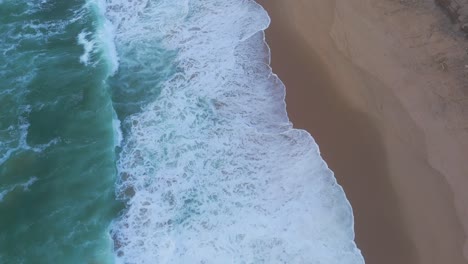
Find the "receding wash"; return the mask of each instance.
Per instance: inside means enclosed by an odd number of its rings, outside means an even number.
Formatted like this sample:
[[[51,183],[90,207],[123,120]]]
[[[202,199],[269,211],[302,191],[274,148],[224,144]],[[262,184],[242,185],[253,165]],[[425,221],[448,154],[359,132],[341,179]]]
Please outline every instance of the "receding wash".
[[[91,1],[3,0],[0,6],[0,263],[87,263],[92,264],[223,263],[299,263],[358,264],[365,263],[354,242],[352,211],[343,191],[319,154],[318,146],[306,131],[293,129],[286,112],[284,86],[270,68],[270,52],[263,33],[271,21],[261,6],[251,0],[125,0]]]

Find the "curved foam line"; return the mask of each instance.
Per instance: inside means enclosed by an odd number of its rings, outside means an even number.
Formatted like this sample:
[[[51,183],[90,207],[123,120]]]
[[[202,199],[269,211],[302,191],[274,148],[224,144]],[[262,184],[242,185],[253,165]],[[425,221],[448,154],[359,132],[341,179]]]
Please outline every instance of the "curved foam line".
[[[146,44],[155,41],[151,34],[165,39],[170,47],[179,50],[178,65],[182,71],[164,83],[165,87],[157,100],[123,122],[132,128],[130,134],[124,141],[119,162],[120,180],[117,184],[117,196],[127,199],[128,209],[113,225],[113,235],[117,244],[117,260],[123,263],[180,262],[195,262],[205,260],[243,261],[301,263],[313,256],[325,263],[363,263],[362,257],[354,242],[353,217],[350,204],[325,161],[321,157],[317,144],[307,131],[292,128],[286,111],[285,86],[270,67],[271,51],[265,39],[264,31],[272,21],[263,8],[252,0],[241,4],[256,4],[239,10],[241,16],[217,23],[242,23],[230,32],[221,32],[213,20],[201,18],[201,25],[183,25],[190,16],[184,7],[189,1],[176,2],[161,0],[158,12],[170,8],[165,14],[147,14],[142,17],[119,17],[119,13],[112,14],[115,23],[130,23],[122,26],[120,39],[122,48],[136,49],[149,48]],[[124,2],[115,0],[114,10],[136,14],[145,10],[144,2],[127,7]],[[192,1],[197,8],[213,11],[221,1],[203,6],[202,1]],[[143,65],[146,57],[131,57]],[[256,42],[261,33],[262,47]],[[209,66],[225,67],[222,71]],[[237,7],[235,2],[225,4]],[[313,188],[304,189],[303,184]],[[268,52],[259,54],[264,48]],[[256,14],[260,9],[264,14]]]
[[[263,41],[266,46],[268,50],[269,63],[268,65],[269,67],[272,71],[272,75],[280,82],[282,86],[285,91],[285,95],[286,95],[286,91],[287,93],[286,87],[277,74],[274,73],[272,68],[271,65],[271,49],[266,40],[266,36],[264,33]],[[352,218],[352,226],[350,226],[350,229],[353,230],[353,239],[355,238],[354,227],[354,215]],[[305,132],[313,139],[313,137],[308,130],[294,128],[294,129],[301,130]],[[319,145],[314,141],[314,142],[317,148],[317,152],[321,157],[320,149]],[[329,167],[325,160],[322,159],[324,163],[329,170],[333,175],[334,177],[334,173]],[[336,180],[335,176],[335,181],[342,190],[346,198],[346,193],[342,187]],[[352,212],[352,206],[348,199],[346,199],[347,202]],[[284,96],[283,100],[285,105],[286,106],[287,106],[286,97]],[[256,2],[257,5],[261,6],[263,10],[267,13],[265,9],[260,4]],[[269,24],[271,24],[271,18],[268,16],[270,20]],[[285,112],[287,113],[287,109],[285,106]],[[266,28],[262,30],[265,31],[269,26]],[[289,121],[289,117],[288,115],[288,119]]]

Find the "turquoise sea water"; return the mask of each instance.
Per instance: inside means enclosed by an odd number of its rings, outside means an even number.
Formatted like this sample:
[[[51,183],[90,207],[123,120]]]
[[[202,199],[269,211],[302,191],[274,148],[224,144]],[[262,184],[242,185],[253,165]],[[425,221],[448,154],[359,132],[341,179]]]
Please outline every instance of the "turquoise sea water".
[[[0,263],[282,263],[364,263],[354,241],[352,212],[343,191],[320,156],[317,145],[307,132],[293,129],[287,117],[284,100],[285,87],[269,67],[269,50],[264,41],[263,31],[270,22],[267,13],[254,1],[200,0],[54,0],[0,0]]]
[[[108,230],[110,222],[117,214],[119,206],[114,197],[115,166],[114,133],[112,124],[113,112],[109,90],[105,83],[109,68],[100,51],[93,54],[94,67],[89,67],[80,62],[79,58],[84,52],[83,46],[78,43],[78,35],[82,32],[95,32],[98,25],[92,6],[86,7],[84,1],[25,1],[0,1],[0,194],[0,263],[106,263],[112,259],[112,243]]]

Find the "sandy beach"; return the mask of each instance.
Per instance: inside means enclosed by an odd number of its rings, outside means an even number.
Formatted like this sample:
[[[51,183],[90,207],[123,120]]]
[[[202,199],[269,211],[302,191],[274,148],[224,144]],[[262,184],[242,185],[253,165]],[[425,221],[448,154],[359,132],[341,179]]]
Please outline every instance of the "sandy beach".
[[[356,241],[366,260],[370,264],[391,264],[438,263],[467,264],[468,251],[464,245],[468,227],[468,120],[467,53],[468,42],[433,1],[345,0],[262,0],[261,3],[269,13],[273,23],[265,33],[272,52],[272,67],[286,85],[288,114],[295,127],[308,130],[318,142],[323,156],[344,189],[353,207],[355,218]]]

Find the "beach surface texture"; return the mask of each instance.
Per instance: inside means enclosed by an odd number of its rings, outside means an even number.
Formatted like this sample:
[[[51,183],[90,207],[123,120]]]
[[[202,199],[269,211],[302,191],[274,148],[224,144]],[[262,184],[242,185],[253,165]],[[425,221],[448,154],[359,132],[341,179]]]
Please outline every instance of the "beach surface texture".
[[[267,39],[272,51],[272,67],[286,85],[287,93],[286,99],[289,116],[296,127],[307,129],[318,142],[322,155],[343,187],[354,209],[356,240],[368,264],[401,263],[467,263],[466,231],[468,226],[468,128],[467,43],[458,23],[452,24],[446,15],[446,10],[432,1],[342,0],[261,0],[261,4],[266,8],[273,20],[267,32]]]

